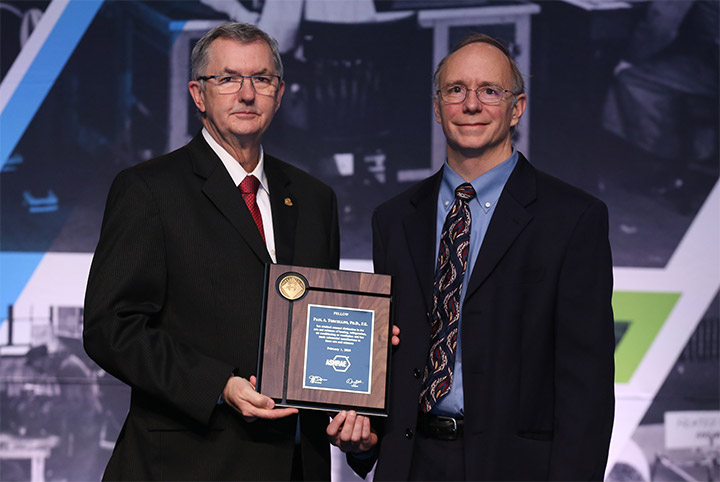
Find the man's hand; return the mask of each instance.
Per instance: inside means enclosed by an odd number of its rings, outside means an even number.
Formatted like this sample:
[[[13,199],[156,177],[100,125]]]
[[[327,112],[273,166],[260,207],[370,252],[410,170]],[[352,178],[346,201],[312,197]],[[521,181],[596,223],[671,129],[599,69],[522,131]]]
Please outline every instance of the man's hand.
[[[393,325],[391,342],[393,346],[395,346],[399,345],[400,341],[399,334],[400,336],[400,330],[398,326],[397,325]]]
[[[256,383],[256,377],[251,375],[250,380],[236,376],[232,376],[228,380],[222,394],[223,399],[226,403],[244,416],[250,418],[278,419],[298,413],[298,410],[294,408],[288,408],[274,409],[275,403],[272,399],[255,391]]]
[[[343,452],[356,453],[365,452],[375,447],[378,441],[377,435],[372,428],[368,416],[357,415],[355,411],[341,411],[332,420],[328,426],[326,432],[331,443],[339,447]]]

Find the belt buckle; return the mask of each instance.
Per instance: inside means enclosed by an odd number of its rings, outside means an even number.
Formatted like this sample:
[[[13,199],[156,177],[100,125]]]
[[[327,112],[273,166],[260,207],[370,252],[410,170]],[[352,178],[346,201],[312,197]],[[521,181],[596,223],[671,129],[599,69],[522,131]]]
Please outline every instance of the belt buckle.
[[[437,416],[438,419],[444,421],[452,421],[452,427],[451,432],[447,434],[443,433],[439,433],[439,438],[450,441],[457,440],[458,434],[458,429],[457,420],[452,417],[441,416]]]

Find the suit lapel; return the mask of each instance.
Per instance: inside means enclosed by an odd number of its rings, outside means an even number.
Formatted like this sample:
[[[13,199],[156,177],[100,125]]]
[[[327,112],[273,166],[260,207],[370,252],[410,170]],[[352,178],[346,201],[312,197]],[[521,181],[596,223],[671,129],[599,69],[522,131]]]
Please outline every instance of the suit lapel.
[[[199,133],[188,146],[191,154],[194,171],[197,175],[205,179],[202,189],[203,192],[223,215],[234,227],[262,262],[267,263],[272,262],[265,245],[238,189],[234,186],[231,178],[220,160],[203,138]]]
[[[536,186],[534,169],[521,153],[517,164],[506,184],[501,195],[479,252],[468,286],[465,300],[472,296],[490,274],[517,237],[533,217],[525,207],[536,199]]]
[[[413,212],[403,220],[403,226],[408,244],[408,248],[418,280],[421,286],[427,310],[431,310],[432,291],[436,257],[435,248],[435,231],[437,211],[437,199],[443,172],[442,168],[438,173],[424,181],[410,201],[414,208]]]
[[[294,257],[295,235],[298,215],[297,198],[293,196],[290,187],[291,181],[281,168],[280,161],[273,157],[265,154],[265,173],[268,180],[272,213],[276,253],[276,257],[279,264],[292,264]]]

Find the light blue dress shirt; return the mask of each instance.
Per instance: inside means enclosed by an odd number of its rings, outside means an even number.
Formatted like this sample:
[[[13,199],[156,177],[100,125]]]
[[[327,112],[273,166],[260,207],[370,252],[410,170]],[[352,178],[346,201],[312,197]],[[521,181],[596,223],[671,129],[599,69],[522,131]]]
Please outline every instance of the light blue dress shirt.
[[[518,157],[517,151],[513,149],[511,156],[502,163],[471,181],[477,195],[469,203],[471,218],[471,228],[469,254],[460,297],[460,316],[458,328],[462,325],[462,309],[467,286],[479,252],[497,203],[504,187],[510,175],[517,163]],[[431,410],[431,414],[456,417],[464,417],[464,409],[462,361],[462,344],[461,329],[458,333],[456,354],[451,391]],[[450,167],[446,160],[443,172],[443,177],[439,192],[437,208],[435,259],[436,264],[442,230],[446,218],[455,200],[455,189],[466,181]]]

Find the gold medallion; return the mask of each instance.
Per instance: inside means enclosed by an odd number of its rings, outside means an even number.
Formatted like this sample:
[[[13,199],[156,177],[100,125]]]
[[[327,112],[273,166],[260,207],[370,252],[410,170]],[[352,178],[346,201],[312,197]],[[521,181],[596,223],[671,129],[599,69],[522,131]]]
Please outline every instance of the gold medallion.
[[[279,278],[277,286],[278,292],[286,299],[292,301],[299,299],[305,294],[307,287],[307,283],[304,278],[297,274],[293,273],[286,273]]]

